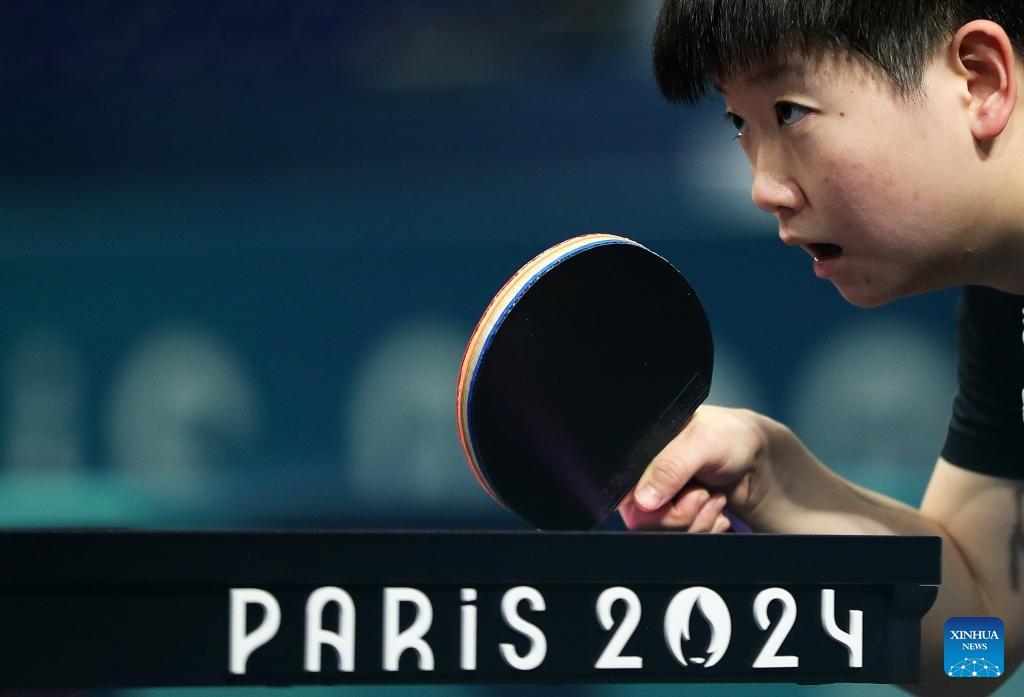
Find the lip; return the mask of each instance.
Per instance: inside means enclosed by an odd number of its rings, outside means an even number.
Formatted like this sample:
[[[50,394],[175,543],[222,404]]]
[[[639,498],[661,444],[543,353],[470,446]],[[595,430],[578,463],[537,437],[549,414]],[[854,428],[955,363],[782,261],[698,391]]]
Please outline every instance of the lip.
[[[829,279],[833,277],[837,274],[839,266],[842,263],[843,257],[842,253],[838,256],[827,259],[821,259],[815,258],[813,262],[813,267],[815,275],[820,279]]]
[[[833,243],[805,242],[801,246],[813,259],[814,272],[818,278],[831,278],[836,274],[838,267],[845,255],[845,250],[840,246]]]
[[[815,276],[822,279],[834,277],[845,255],[845,251],[841,246],[831,242],[808,240],[797,235],[788,229],[780,226],[779,236],[785,245],[792,247],[800,247],[812,257]]]

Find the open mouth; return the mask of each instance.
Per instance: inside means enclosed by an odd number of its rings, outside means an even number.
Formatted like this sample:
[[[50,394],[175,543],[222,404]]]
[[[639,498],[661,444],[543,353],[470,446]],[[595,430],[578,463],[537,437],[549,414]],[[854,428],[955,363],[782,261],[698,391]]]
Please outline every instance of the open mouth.
[[[841,246],[829,243],[811,243],[806,246],[816,262],[828,261],[840,257],[843,251]]]

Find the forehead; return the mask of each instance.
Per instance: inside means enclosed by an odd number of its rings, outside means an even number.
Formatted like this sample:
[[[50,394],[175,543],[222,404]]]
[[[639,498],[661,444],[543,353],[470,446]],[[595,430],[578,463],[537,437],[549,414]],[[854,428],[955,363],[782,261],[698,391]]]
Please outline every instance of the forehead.
[[[885,80],[877,69],[860,56],[847,51],[821,50],[810,54],[796,53],[772,58],[735,71],[714,81],[714,88],[721,93],[744,91],[765,87],[793,86],[798,87],[809,85],[821,86],[838,84],[853,79]]]
[[[714,86],[717,91],[724,92],[727,84],[732,87],[743,88],[755,87],[774,82],[793,82],[805,81],[813,69],[806,61],[784,59],[775,60],[729,76],[723,80],[716,80]]]

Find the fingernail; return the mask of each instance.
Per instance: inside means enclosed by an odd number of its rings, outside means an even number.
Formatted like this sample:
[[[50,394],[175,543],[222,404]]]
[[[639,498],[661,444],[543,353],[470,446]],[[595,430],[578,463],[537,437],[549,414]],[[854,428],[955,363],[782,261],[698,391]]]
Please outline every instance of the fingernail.
[[[638,490],[636,497],[637,502],[644,508],[651,510],[658,508],[661,502],[661,497],[657,490],[648,484]]]
[[[720,509],[724,508],[727,500],[727,498],[723,495],[720,494],[715,496],[715,500],[711,503],[714,507]]]

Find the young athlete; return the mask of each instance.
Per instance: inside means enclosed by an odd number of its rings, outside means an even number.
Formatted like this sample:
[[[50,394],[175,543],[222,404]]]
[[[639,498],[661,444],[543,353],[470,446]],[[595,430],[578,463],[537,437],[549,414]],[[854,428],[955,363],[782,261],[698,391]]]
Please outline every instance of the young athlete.
[[[711,88],[720,92],[753,172],[753,202],[777,218],[782,242],[808,252],[815,275],[828,280],[855,306],[872,306],[909,295],[952,286],[966,286],[958,317],[959,385],[946,440],[919,510],[843,480],[812,455],[786,426],[749,411],[704,407],[652,463],[619,510],[629,527],[723,532],[730,526],[722,511],[726,505],[755,530],[786,533],[938,535],[943,538],[943,583],[922,628],[921,684],[907,688],[921,694],[988,694],[1003,680],[951,681],[943,672],[943,623],[952,616],[997,616],[1005,621],[1006,674],[1024,659],[1024,551],[1019,511],[1024,493],[1024,96],[1024,2],[1011,0],[663,0],[654,41],[654,62],[659,85],[669,101],[697,102]]]

